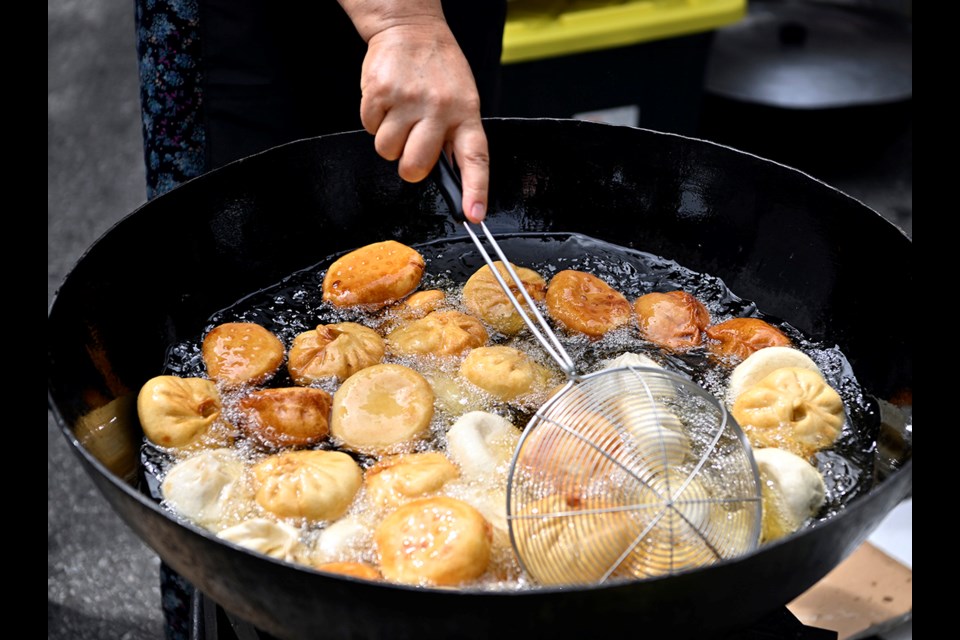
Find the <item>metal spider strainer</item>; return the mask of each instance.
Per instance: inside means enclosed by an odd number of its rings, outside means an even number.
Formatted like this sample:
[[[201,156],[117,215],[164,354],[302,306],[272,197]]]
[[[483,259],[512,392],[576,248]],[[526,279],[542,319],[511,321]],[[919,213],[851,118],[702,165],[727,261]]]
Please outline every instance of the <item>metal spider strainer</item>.
[[[761,495],[759,474],[751,449],[742,431],[718,400],[690,380],[659,368],[631,366],[581,374],[529,294],[484,222],[478,225],[527,305],[520,303],[462,212],[459,180],[443,153],[436,174],[442,194],[454,216],[461,222],[509,300],[538,341],[566,374],[568,381],[530,420],[515,451],[508,478],[506,509],[511,542],[525,571],[539,584],[570,585],[603,583],[615,579],[634,579],[673,574],[743,554],[757,547],[761,523]]]

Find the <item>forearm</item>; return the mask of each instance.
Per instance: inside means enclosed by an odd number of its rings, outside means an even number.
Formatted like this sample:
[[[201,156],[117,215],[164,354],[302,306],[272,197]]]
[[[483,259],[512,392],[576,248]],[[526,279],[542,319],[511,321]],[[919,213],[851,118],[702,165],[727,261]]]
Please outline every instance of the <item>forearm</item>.
[[[361,37],[367,42],[376,35],[392,27],[405,26],[433,26],[439,23],[445,24],[440,0],[338,0],[343,9],[347,13]]]

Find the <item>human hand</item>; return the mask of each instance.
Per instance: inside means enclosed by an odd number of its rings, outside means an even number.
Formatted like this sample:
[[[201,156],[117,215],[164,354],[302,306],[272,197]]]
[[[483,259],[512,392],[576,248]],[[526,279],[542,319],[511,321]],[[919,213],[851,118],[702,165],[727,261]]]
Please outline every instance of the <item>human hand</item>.
[[[427,1],[427,5],[437,4],[438,12],[383,20],[373,26],[350,14],[361,34],[369,43],[361,74],[361,120],[366,130],[375,136],[375,148],[380,155],[389,160],[399,160],[399,174],[405,180],[417,182],[427,177],[436,163],[442,148],[450,150],[460,170],[463,190],[463,209],[468,219],[477,223],[485,217],[488,196],[489,160],[487,141],[480,118],[479,94],[468,63],[442,16],[438,4]]]

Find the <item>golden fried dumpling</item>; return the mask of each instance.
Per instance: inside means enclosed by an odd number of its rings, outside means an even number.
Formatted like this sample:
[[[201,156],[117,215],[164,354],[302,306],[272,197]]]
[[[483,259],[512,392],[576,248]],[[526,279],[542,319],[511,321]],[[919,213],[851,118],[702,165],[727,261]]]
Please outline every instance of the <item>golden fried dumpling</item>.
[[[238,422],[244,433],[268,447],[304,446],[319,442],[329,434],[329,416],[332,398],[325,390],[313,388],[292,387],[257,390],[240,400],[239,405],[240,418]]]
[[[180,514],[207,528],[216,529],[230,517],[231,513],[242,499],[241,481],[245,468],[243,463],[232,449],[221,448],[201,452],[174,465],[165,476],[161,486],[164,501]]]
[[[486,572],[491,556],[492,528],[479,512],[465,502],[444,496],[437,496],[413,501],[402,505],[384,519],[376,529],[374,539],[382,573],[385,578],[395,582],[418,585],[455,586],[478,579]]]
[[[525,326],[520,316],[501,288],[489,266],[485,264],[471,276],[463,287],[463,299],[468,311],[505,335],[515,335]],[[536,302],[544,301],[546,293],[546,282],[538,273],[530,269],[511,265],[519,277],[530,297]],[[498,261],[494,265],[516,298],[524,308],[528,307],[519,289],[514,283],[502,262]]]
[[[690,452],[691,446],[683,423],[670,405],[677,398],[678,386],[673,379],[666,377],[663,367],[642,354],[625,353],[612,360],[604,361],[600,377],[607,398],[604,402],[604,418],[619,427],[625,447],[620,462],[636,469],[658,469],[673,467],[680,464]],[[558,408],[570,407],[577,397],[575,389],[570,398],[562,398]]]
[[[415,290],[419,284],[425,267],[425,259],[415,250],[392,239],[364,246],[349,253],[336,260],[327,271],[322,285],[323,299],[338,307],[360,306],[377,307],[392,303],[406,296]]]
[[[604,414],[584,411],[578,395],[573,392],[554,402],[543,414],[547,419],[529,433],[518,454],[518,468],[565,496],[578,496],[603,493],[604,489],[630,479],[623,477],[627,469],[639,476],[679,466],[691,452],[691,444],[684,432],[683,424],[664,404],[639,396],[630,399],[624,398],[620,405],[608,405]]]
[[[262,518],[254,518],[220,531],[217,536],[222,539],[232,542],[242,547],[279,559],[291,562],[298,562],[304,553],[304,549],[299,539],[300,533],[299,529],[285,523]]]
[[[388,313],[384,314],[378,327],[379,332],[386,334],[412,321],[418,320],[435,311],[445,308],[447,304],[446,294],[440,290],[425,290],[416,292],[399,302],[389,309]]]
[[[733,405],[732,414],[755,447],[772,447],[784,449],[807,459],[818,450],[831,446],[839,435],[845,419],[843,401],[818,373],[803,368],[785,367],[776,370],[742,393]]]
[[[597,491],[607,477],[618,470],[618,466],[610,460],[618,460],[624,452],[624,440],[616,426],[601,415],[577,408],[577,396],[569,394],[551,405],[550,416],[563,425],[563,429],[547,421],[539,423],[527,436],[520,449],[517,460],[517,468],[524,473],[532,474],[536,481],[552,487],[556,492],[568,496],[578,496]]]
[[[374,567],[368,564],[359,562],[326,562],[313,565],[317,570],[369,580],[380,580],[382,577],[379,571]]]
[[[439,290],[424,290],[412,294],[400,302],[393,311],[394,315],[399,318],[405,320],[413,320],[421,318],[428,314],[441,308],[446,303],[446,297],[443,291]]]
[[[434,394],[429,384],[423,376],[411,368],[394,364],[379,364],[364,369],[347,379],[334,395],[331,425],[331,432],[346,449],[366,453],[383,453],[392,452],[422,437],[429,426],[434,413]]]
[[[785,450],[770,447],[754,450],[754,456],[761,475],[762,503],[762,527],[761,542],[770,542],[795,532],[810,518],[816,515],[825,502],[825,485],[821,473],[806,460]]]
[[[543,585],[554,585],[597,582],[616,569],[622,554],[640,530],[628,512],[614,510],[602,512],[618,505],[602,497],[585,498],[578,496],[554,494],[525,505],[518,512],[512,526],[513,538],[525,566],[535,580]]]
[[[782,331],[762,320],[755,318],[734,318],[706,328],[706,335],[713,341],[709,345],[711,352],[720,357],[742,360],[758,350],[775,346],[791,346],[790,340]]]
[[[493,476],[506,467],[512,457],[520,438],[520,431],[509,421],[498,415],[482,411],[472,411],[460,416],[447,432],[447,450],[450,457],[460,468],[466,477],[475,479]]]
[[[276,336],[262,326],[252,323],[235,322],[218,325],[205,336],[202,345],[202,357],[210,378],[228,387],[234,387],[246,384],[253,385],[261,384],[271,379],[282,363],[285,352],[284,346]]]
[[[443,453],[435,452],[404,454],[385,457],[366,471],[364,482],[369,502],[378,507],[393,508],[411,499],[438,492],[446,483],[460,475],[457,468]]]
[[[710,322],[710,316],[705,306],[691,294],[680,290],[663,293],[649,293],[638,298],[634,303],[634,308],[638,318],[640,334],[643,338],[666,349],[681,351],[700,345],[703,339],[703,334]]]
[[[140,390],[137,401],[138,416],[145,435],[152,442],[162,447],[181,448],[202,443],[213,435],[211,430],[220,417],[222,406],[220,396],[216,386],[212,381],[198,378],[182,378],[174,376],[157,376],[146,382]]]
[[[748,356],[732,370],[729,380],[727,394],[727,405],[732,405],[741,394],[771,373],[777,369],[787,367],[795,367],[804,368],[821,374],[817,364],[808,356],[796,348],[788,347],[773,346],[756,351]]]
[[[288,356],[288,371],[296,384],[306,386],[327,378],[335,378],[341,382],[358,371],[379,362],[383,357],[385,350],[384,342],[377,332],[360,324],[348,322],[334,324],[320,325],[316,329],[299,334],[294,340]]]
[[[618,576],[649,577],[671,574],[711,564],[721,559],[715,550],[729,557],[750,551],[756,543],[755,512],[739,503],[726,501],[721,495],[717,495],[698,477],[689,478],[687,473],[677,470],[652,477],[646,490],[640,490],[630,502],[639,507],[632,512],[636,532],[649,530],[616,572]]]
[[[509,401],[543,388],[549,380],[550,376],[549,370],[533,361],[528,355],[514,348],[505,346],[477,347],[469,352],[460,367],[460,374],[472,383],[500,400]]]
[[[388,334],[386,340],[389,351],[396,355],[457,355],[467,350],[485,345],[488,335],[481,322],[472,316],[456,311],[434,311],[420,319],[399,327]]]
[[[556,274],[551,280],[545,296],[547,307],[551,317],[569,330],[582,333],[594,338],[600,337],[610,331],[629,324],[632,318],[632,308],[624,296],[598,277],[588,273],[572,270],[565,270]]]
[[[348,454],[332,451],[307,450],[282,453],[268,457],[253,467],[253,474],[256,481],[256,501],[264,509],[281,518],[301,518],[314,521],[333,520],[344,514],[354,498],[362,483],[362,470]]]

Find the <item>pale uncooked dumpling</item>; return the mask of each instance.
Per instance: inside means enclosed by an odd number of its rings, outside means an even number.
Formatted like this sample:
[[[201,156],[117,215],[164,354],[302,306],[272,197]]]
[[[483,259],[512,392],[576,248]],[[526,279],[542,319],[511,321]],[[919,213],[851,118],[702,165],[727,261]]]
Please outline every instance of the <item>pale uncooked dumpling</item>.
[[[520,316],[501,288],[489,266],[485,264],[469,278],[463,288],[463,297],[467,310],[501,333],[508,335],[516,335],[525,326]],[[538,273],[531,269],[511,265],[519,277],[530,297],[536,302],[544,301],[546,289],[546,282]],[[502,262],[496,261],[494,265],[523,307],[527,307],[519,288],[514,283]]]
[[[300,533],[299,529],[285,523],[262,518],[254,518],[223,530],[217,534],[219,538],[232,542],[240,546],[272,557],[290,562],[298,562],[303,557],[304,549],[299,539]]]
[[[145,435],[152,442],[162,447],[183,448],[202,443],[220,418],[222,405],[217,387],[212,381],[199,378],[182,378],[174,376],[157,376],[146,382],[138,393],[137,406],[139,419]]]
[[[435,395],[435,401],[437,408],[452,417],[457,417],[468,412],[482,409],[489,401],[483,391],[467,381],[461,375],[448,373],[439,369],[435,369],[422,372],[424,376],[428,381]]]
[[[727,399],[728,405],[732,405],[742,393],[760,381],[775,370],[786,367],[795,367],[807,369],[822,375],[816,363],[808,356],[797,349],[790,347],[774,346],[755,351],[733,369],[728,384]]]
[[[356,556],[369,540],[370,532],[369,526],[355,516],[344,516],[321,531],[317,539],[315,558],[320,562],[327,562],[340,561]]]
[[[446,456],[438,451],[387,456],[366,471],[364,481],[368,499],[375,507],[393,508],[412,499],[426,496],[438,492],[446,483],[459,475],[458,469]]]
[[[816,515],[825,502],[825,486],[822,475],[813,465],[793,453],[773,447],[753,450],[761,476],[763,513],[761,542],[769,542],[785,536],[796,531],[810,518]]]
[[[603,374],[609,381],[605,384],[614,384],[615,394],[620,400],[608,409],[608,417],[623,429],[625,441],[628,445],[623,460],[638,469],[655,469],[672,468],[682,463],[692,449],[682,421],[664,402],[675,399],[678,392],[677,385],[670,379],[645,369],[666,370],[660,365],[645,355],[628,352],[603,363],[603,369],[616,369],[626,367],[636,367],[628,371],[614,372]]]
[[[637,315],[640,333],[643,338],[666,349],[678,351],[688,350],[701,344],[707,326],[710,322],[709,312],[703,304],[689,293],[677,290],[664,293],[656,292],[643,295],[634,302],[634,309]]]
[[[247,435],[266,446],[276,448],[310,445],[323,440],[329,433],[329,415],[332,399],[325,390],[313,388],[291,387],[257,390],[242,398],[238,404],[239,410],[238,424]]]
[[[360,324],[348,322],[334,324],[320,325],[316,329],[299,334],[294,340],[288,356],[288,371],[296,384],[306,386],[322,380],[333,378],[340,381],[345,380],[358,371],[379,362],[384,356],[385,344],[377,332]]]
[[[476,509],[490,525],[492,529],[491,556],[491,569],[498,580],[507,579],[502,571],[512,571],[509,567],[515,567],[514,571],[519,571],[516,554],[510,540],[510,530],[507,516],[506,477],[488,481],[468,481],[462,478],[448,483],[444,490],[445,494],[465,502]]]
[[[658,470],[674,468],[683,463],[691,451],[691,444],[678,417],[659,403],[639,402],[620,415],[618,421],[623,431],[626,444],[621,459],[632,468],[640,470]]]
[[[496,484],[481,482],[466,482],[464,480],[451,482],[447,487],[449,496],[460,499],[474,507],[493,526],[495,538],[501,536],[501,542],[509,545],[509,539],[504,536],[509,536],[509,527],[506,510],[507,497],[505,484]]]
[[[542,389],[550,379],[549,370],[535,362],[523,352],[508,346],[477,347],[469,352],[460,367],[460,374],[472,383],[500,400],[509,401]]]
[[[422,256],[412,248],[392,240],[388,240],[364,246],[345,255],[335,261],[327,271],[322,286],[323,300],[339,307],[362,306],[376,308],[402,299],[417,288],[424,272],[425,262]]]
[[[272,378],[282,363],[285,353],[284,345],[273,333],[261,326],[253,323],[235,322],[218,325],[205,336],[202,345],[202,356],[210,378],[227,387],[262,384]]]
[[[174,465],[165,476],[161,486],[164,501],[177,512],[201,526],[216,530],[231,517],[242,501],[242,477],[246,467],[233,450],[222,448],[203,451]]]
[[[742,360],[758,350],[776,346],[792,346],[789,338],[780,330],[765,321],[755,318],[734,318],[724,322],[708,327],[706,331],[707,337],[711,340],[709,347],[711,352],[725,360]]]
[[[335,520],[347,511],[362,483],[362,470],[348,454],[332,451],[308,450],[282,453],[265,459],[252,468],[256,483],[256,501],[264,509],[281,518],[307,519],[313,521]]]
[[[596,339],[610,331],[627,325],[632,321],[633,313],[631,306],[624,296],[598,277],[588,273],[572,270],[565,270],[558,273],[551,279],[545,298],[550,316],[568,330],[583,333]]]
[[[456,586],[478,579],[486,572],[491,557],[492,527],[477,510],[465,502],[444,496],[414,500],[402,505],[385,518],[376,529],[374,537],[382,574],[386,579],[396,582],[415,585]]]
[[[434,409],[434,395],[429,383],[416,370],[397,364],[379,364],[367,368],[350,377],[335,393],[332,412],[331,433],[349,450],[367,453],[384,453],[395,452],[423,437],[430,424]]]
[[[642,354],[631,352],[625,352],[616,357],[602,361],[602,369],[611,369],[627,367],[642,367],[663,369],[662,365],[648,356]]]
[[[472,316],[456,311],[434,311],[420,319],[401,326],[388,334],[386,340],[389,351],[395,355],[432,355],[439,356],[458,355],[470,349],[482,346],[487,342],[488,335],[481,322]]]
[[[619,374],[605,374],[610,376],[617,375],[619,379],[617,383],[624,394],[650,391],[654,398],[672,398],[676,396],[677,390],[675,385],[671,380],[655,375],[646,375],[642,372],[626,372]],[[631,367],[636,368],[650,368],[660,370],[665,370],[663,366],[647,356],[631,352],[626,352],[614,358],[603,361],[601,369],[606,370]],[[638,377],[642,378],[645,382],[637,382]]]
[[[732,407],[732,414],[756,448],[773,447],[788,450],[806,459],[819,450],[832,446],[841,431],[845,418],[842,399],[817,372],[795,367],[785,367],[774,371],[740,395]]]
[[[520,438],[520,431],[511,423],[503,417],[483,411],[472,411],[461,416],[447,432],[447,451],[451,459],[459,466],[465,477],[472,478],[483,478],[492,476],[503,470],[510,461]]]

